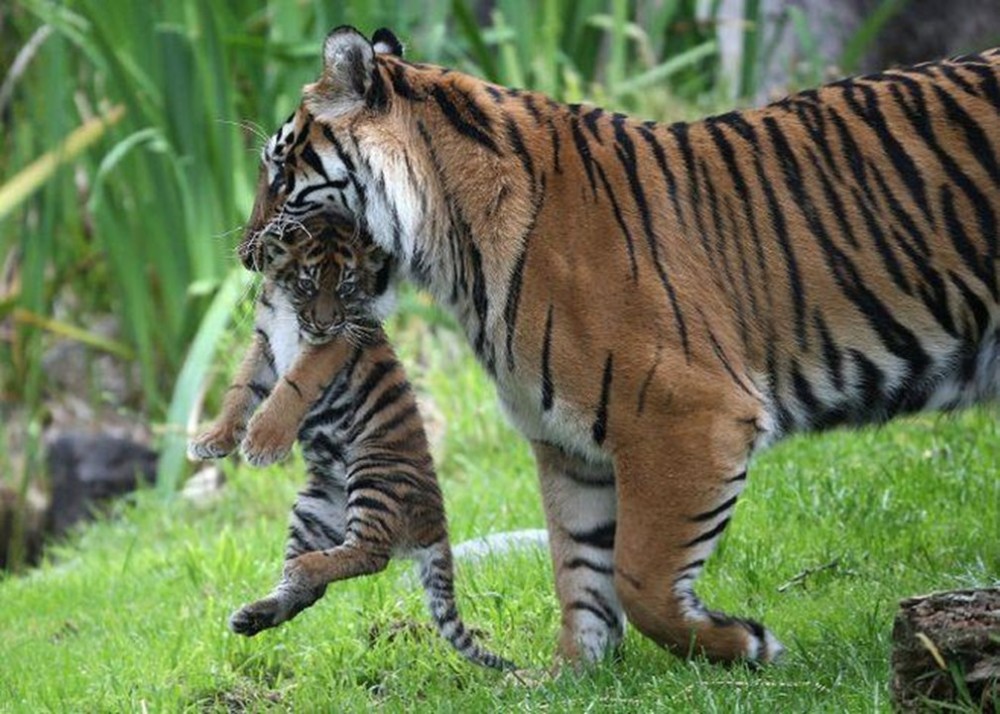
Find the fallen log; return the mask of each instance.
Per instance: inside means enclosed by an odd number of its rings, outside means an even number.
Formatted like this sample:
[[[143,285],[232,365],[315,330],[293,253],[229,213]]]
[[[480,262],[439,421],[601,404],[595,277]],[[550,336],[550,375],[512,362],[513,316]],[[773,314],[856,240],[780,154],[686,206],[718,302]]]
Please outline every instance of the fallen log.
[[[901,601],[892,632],[893,643],[891,688],[894,704],[899,711],[924,711],[935,708],[936,703],[950,709],[949,705],[996,714],[1000,714],[1000,588],[951,591],[910,598]]]

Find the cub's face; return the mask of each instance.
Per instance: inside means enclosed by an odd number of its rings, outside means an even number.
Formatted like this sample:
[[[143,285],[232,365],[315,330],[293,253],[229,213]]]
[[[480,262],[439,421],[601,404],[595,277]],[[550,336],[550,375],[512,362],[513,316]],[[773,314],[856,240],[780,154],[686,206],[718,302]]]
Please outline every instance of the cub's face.
[[[382,251],[355,235],[354,227],[329,216],[319,216],[285,230],[282,234],[266,233],[261,236],[258,265],[269,282],[286,296],[296,313],[301,334],[306,341],[313,344],[322,344],[341,334],[360,338],[378,322],[373,312],[375,300],[387,291],[391,268],[389,259]]]

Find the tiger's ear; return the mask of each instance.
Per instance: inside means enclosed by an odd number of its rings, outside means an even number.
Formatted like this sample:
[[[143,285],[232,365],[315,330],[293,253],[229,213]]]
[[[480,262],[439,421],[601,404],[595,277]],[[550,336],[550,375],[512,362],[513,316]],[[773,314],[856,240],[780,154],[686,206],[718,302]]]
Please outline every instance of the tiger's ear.
[[[323,70],[319,81],[306,87],[304,91],[307,108],[318,117],[344,114],[364,105],[372,84],[375,51],[370,42],[353,27],[341,26],[331,31],[326,38],[323,49]]]
[[[403,57],[403,45],[391,30],[383,27],[375,31],[372,37],[372,44],[377,54],[389,54],[398,57]]]

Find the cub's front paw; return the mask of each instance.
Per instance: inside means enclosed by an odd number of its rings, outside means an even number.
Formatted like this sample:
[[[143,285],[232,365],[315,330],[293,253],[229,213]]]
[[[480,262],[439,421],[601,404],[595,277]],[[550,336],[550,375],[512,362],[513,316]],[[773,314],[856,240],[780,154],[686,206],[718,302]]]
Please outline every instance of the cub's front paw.
[[[264,466],[272,464],[285,458],[290,452],[296,436],[296,430],[279,423],[275,423],[271,420],[254,418],[250,422],[247,433],[240,446],[240,451],[245,460],[253,466]]]
[[[187,457],[193,461],[199,461],[219,458],[227,455],[233,451],[237,444],[237,437],[233,430],[220,426],[214,426],[190,440],[187,445]]]

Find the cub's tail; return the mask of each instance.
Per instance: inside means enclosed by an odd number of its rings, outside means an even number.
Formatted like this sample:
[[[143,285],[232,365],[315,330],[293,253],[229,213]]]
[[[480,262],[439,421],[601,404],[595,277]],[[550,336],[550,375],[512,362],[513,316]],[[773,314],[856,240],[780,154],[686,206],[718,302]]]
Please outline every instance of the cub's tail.
[[[444,539],[436,544],[419,550],[415,556],[420,569],[420,579],[425,590],[428,606],[433,620],[440,634],[464,657],[475,664],[501,670],[514,670],[519,669],[516,664],[485,649],[477,643],[476,639],[463,622],[457,609],[454,596],[454,579],[452,555],[448,541]]]

